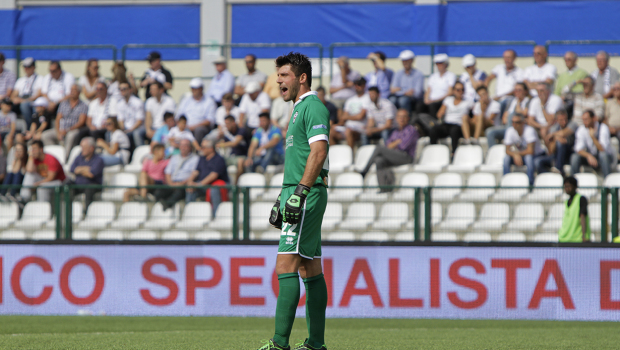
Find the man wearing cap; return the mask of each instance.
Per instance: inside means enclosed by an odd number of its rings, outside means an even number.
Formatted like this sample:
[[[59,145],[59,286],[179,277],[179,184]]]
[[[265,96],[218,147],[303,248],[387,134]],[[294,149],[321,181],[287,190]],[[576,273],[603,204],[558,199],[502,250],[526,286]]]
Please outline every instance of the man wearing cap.
[[[4,68],[5,58],[4,54],[0,52],[0,100],[11,96],[14,86],[16,82],[16,74]]]
[[[349,58],[345,56],[342,56],[336,60],[341,72],[333,75],[330,87],[331,100],[338,109],[341,112],[347,99],[351,97],[355,96],[354,81],[358,80],[361,76],[359,72],[352,69],[349,64]]]
[[[176,105],[172,97],[164,93],[165,89],[162,82],[157,81],[150,85],[150,91],[152,96],[146,101],[145,106],[146,113],[145,118],[145,134],[140,137],[152,139],[158,129],[164,125],[164,113],[169,112],[174,113]]]
[[[245,92],[245,86],[251,81],[259,83],[262,90],[264,86],[267,79],[266,75],[260,71],[256,70],[256,56],[252,54],[245,55],[245,62],[248,73],[242,75],[238,77],[235,84],[234,93],[239,96],[242,96]]]
[[[456,81],[456,75],[453,73],[447,70],[449,63],[449,58],[447,54],[440,53],[434,56],[434,60],[437,70],[429,77],[427,89],[424,98],[424,102],[426,109],[431,116],[435,118],[439,109],[440,109],[444,98],[452,94],[452,87]]]
[[[127,135],[132,142],[134,147],[136,147],[144,144],[144,138],[141,136],[145,134],[144,123],[145,115],[144,108],[144,104],[141,99],[134,95],[131,87],[128,82],[123,82],[118,85],[122,97],[112,103],[112,110],[111,114],[116,116],[120,127]],[[109,99],[113,99],[111,95]]]
[[[479,97],[476,92],[476,91],[480,86],[484,86],[485,81],[487,76],[485,72],[477,69],[476,66],[476,60],[475,56],[471,54],[468,54],[463,57],[462,62],[463,67],[465,68],[465,72],[459,77],[459,81],[460,81],[464,84],[465,90],[463,98],[468,101],[473,102],[478,101]]]
[[[19,109],[19,111],[26,122],[27,129],[30,127],[31,119],[33,112],[33,103],[37,98],[41,96],[42,77],[35,73],[35,61],[31,56],[22,61],[22,66],[26,75],[26,76],[17,79],[11,94],[11,98],[13,102]]]
[[[173,78],[170,72],[162,66],[161,61],[161,54],[156,51],[152,51],[146,58],[149,63],[150,67],[145,73],[141,81],[140,86],[145,88],[145,99],[149,99],[152,95],[151,94],[150,86],[157,81],[161,82],[164,87],[164,92],[172,88]]]
[[[74,83],[70,90],[69,99],[60,103],[55,120],[55,128],[45,131],[42,135],[42,140],[45,145],[56,145],[63,141],[66,151],[67,158],[73,146],[77,145],[77,138],[81,131],[88,131],[86,125],[86,121],[88,110],[88,105],[80,99],[81,89],[79,85]]]
[[[227,66],[226,57],[220,56],[213,61],[217,73],[212,80],[208,90],[207,95],[215,100],[219,107],[221,104],[221,100],[224,94],[228,93],[232,93],[234,90],[235,80],[233,75],[227,70]],[[247,88],[246,91],[247,94]]]
[[[375,69],[375,71],[367,73],[365,77],[366,81],[367,81],[366,88],[376,86],[380,92],[381,98],[388,98],[390,94],[390,86],[394,73],[391,69],[387,68],[385,64],[386,56],[383,52],[379,51],[375,52],[372,52],[366,57],[371,60]]]
[[[245,88],[246,93],[243,96],[239,105],[240,113],[240,120],[239,125],[242,127],[246,127],[253,130],[259,127],[259,115],[264,112],[269,113],[271,105],[271,101],[266,93],[261,90],[260,85],[256,82],[250,82]]]
[[[50,73],[43,78],[41,90],[42,96],[46,98],[49,102],[47,110],[51,115],[56,115],[59,103],[68,99],[70,94],[71,88],[75,81],[74,77],[71,73],[63,71],[59,61],[51,61],[49,67],[49,71]]]
[[[538,83],[545,83],[552,88],[557,76],[557,71],[555,66],[547,62],[548,53],[545,47],[541,45],[537,45],[534,49],[533,54],[534,56],[535,64],[525,69],[524,76],[524,81],[530,90],[530,95],[534,97],[538,95],[537,88]]]
[[[29,141],[30,143],[36,140],[41,140],[43,132],[49,130],[51,125],[51,116],[45,112],[48,105],[48,101],[45,98],[41,97],[36,99],[33,104],[36,112],[32,116],[32,122],[26,132],[24,138],[25,141]]]
[[[215,126],[215,115],[217,108],[216,102],[210,97],[203,94],[203,82],[201,78],[193,78],[190,82],[191,96],[188,96],[181,101],[178,109],[175,115],[177,119],[183,114],[187,119],[187,124],[189,131],[193,133],[194,138],[200,142],[209,132]]]
[[[399,109],[404,109],[411,113],[411,111],[416,109],[417,103],[422,102],[424,93],[424,77],[423,73],[413,67],[413,65],[415,54],[410,50],[405,50],[400,53],[399,58],[402,61],[403,69],[396,72],[392,81],[389,100]]]

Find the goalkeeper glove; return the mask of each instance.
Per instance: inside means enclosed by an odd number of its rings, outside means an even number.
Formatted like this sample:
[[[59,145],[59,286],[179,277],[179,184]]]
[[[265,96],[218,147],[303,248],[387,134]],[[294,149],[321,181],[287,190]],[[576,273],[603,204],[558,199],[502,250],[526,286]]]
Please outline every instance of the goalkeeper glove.
[[[288,199],[285,204],[285,207],[283,215],[283,221],[293,225],[298,224],[301,220],[301,216],[305,201],[310,191],[310,188],[304,185],[298,184],[294,192]]]
[[[280,208],[281,192],[278,196],[277,200],[271,210],[270,216],[269,219],[269,223],[275,228],[280,230],[282,228],[283,218]]]

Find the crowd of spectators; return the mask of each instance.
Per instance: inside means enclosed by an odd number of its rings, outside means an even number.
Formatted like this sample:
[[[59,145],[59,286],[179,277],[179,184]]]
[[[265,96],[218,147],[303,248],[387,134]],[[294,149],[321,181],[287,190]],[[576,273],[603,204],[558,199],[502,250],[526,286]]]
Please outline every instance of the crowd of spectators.
[[[0,54],[0,137],[6,151],[0,157],[0,179],[7,185],[23,185],[29,187],[4,189],[0,193],[0,200],[24,203],[35,193],[38,200],[50,200],[51,187],[69,181],[79,185],[102,184],[104,167],[129,164],[136,147],[150,145],[151,149],[139,176],[139,185],[152,187],[127,190],[123,200],[160,201],[165,209],[184,199],[188,202],[201,198],[210,199],[214,208],[227,197],[224,190],[204,191],[186,186],[233,185],[244,172],[266,172],[268,167],[282,167],[284,160],[284,141],[293,104],[282,99],[275,72],[268,76],[256,69],[256,56],[245,56],[246,73],[235,78],[229,70],[224,56],[213,61],[217,73],[207,87],[200,77],[190,80],[189,90],[179,102],[166,93],[174,84],[172,73],[164,67],[160,53],[153,51],[147,58],[149,67],[137,81],[121,62],[113,63],[111,80],[106,80],[99,74],[99,62],[95,59],[88,60],[84,75],[76,79],[56,61],[49,63],[49,74],[41,77],[35,73],[36,61],[28,57],[21,62],[25,75],[16,81],[15,74],[4,68],[4,56]],[[478,144],[484,135],[490,147],[500,142],[506,145],[504,172],[511,172],[514,166],[524,166],[532,184],[536,173],[552,171],[564,174],[566,164],[574,174],[585,164],[606,175],[615,169],[618,157],[610,142],[610,137],[620,137],[620,73],[609,65],[609,55],[601,50],[596,57],[597,69],[589,74],[578,66],[578,56],[571,51],[565,54],[566,71],[558,75],[558,69],[547,61],[547,50],[542,46],[535,46],[533,54],[535,64],[523,70],[514,64],[518,54],[513,50],[505,50],[503,62],[487,73],[477,67],[476,57],[470,54],[462,58],[464,73],[459,76],[450,71],[450,58],[445,54],[436,54],[432,60],[436,68],[426,81],[423,73],[415,67],[415,53],[407,49],[398,54],[403,68],[395,72],[386,67],[386,54],[372,51],[367,57],[375,69],[364,74],[352,69],[348,57],[340,57],[328,91],[320,85],[315,91],[330,113],[330,144],[345,143],[353,149],[372,143],[378,145],[362,173],[365,177],[372,164],[376,165],[379,185],[394,185],[392,167],[415,162],[417,140],[429,135],[431,145],[449,137],[452,155],[460,144]],[[69,167],[66,175],[57,159],[43,151],[46,145],[62,145],[68,158],[74,146],[81,146],[81,153]],[[98,190],[85,188],[86,208]],[[17,119],[23,119],[26,128],[17,128]],[[12,152],[11,164],[7,164],[6,152]],[[235,170],[235,177],[228,175],[229,167]],[[495,81],[493,92],[488,88]]]

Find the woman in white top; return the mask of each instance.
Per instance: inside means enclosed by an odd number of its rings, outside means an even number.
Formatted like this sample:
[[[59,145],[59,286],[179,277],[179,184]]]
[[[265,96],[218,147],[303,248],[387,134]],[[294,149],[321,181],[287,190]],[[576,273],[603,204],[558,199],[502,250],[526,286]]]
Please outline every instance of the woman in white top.
[[[99,64],[97,59],[92,58],[87,61],[87,65],[85,75],[80,77],[78,83],[82,88],[82,92],[87,100],[89,101],[93,100],[96,96],[96,86],[98,81],[104,81],[104,78],[100,76],[99,71]]]
[[[102,139],[97,139],[97,146],[102,148],[107,154],[102,154],[101,157],[103,159],[104,167],[123,164],[127,164],[130,156],[130,142],[127,136],[119,127],[117,118],[113,117],[109,117],[104,124],[110,135],[110,143],[108,143]]]
[[[514,92],[514,98],[511,103],[502,116],[502,125],[492,127],[486,130],[486,135],[489,149],[496,144],[498,140],[503,140],[506,131],[512,124],[512,116],[517,113],[524,115],[528,115],[528,107],[531,99],[529,94],[529,90],[524,82],[515,83]]]
[[[439,138],[450,137],[452,142],[452,155],[458,146],[459,139],[463,136],[463,124],[469,128],[469,114],[472,107],[471,102],[463,99],[464,91],[464,86],[462,82],[456,82],[452,88],[453,96],[446,97],[443,101],[442,105],[437,114],[437,118],[444,123],[434,125],[430,130],[430,144],[436,144]]]
[[[113,78],[109,85],[108,90],[108,94],[111,100],[115,102],[119,100],[122,96],[120,89],[120,84],[125,83],[129,84],[133,94],[137,96],[138,91],[133,74],[131,72],[128,74],[125,66],[122,61],[116,61],[113,66],[111,70],[113,74]]]

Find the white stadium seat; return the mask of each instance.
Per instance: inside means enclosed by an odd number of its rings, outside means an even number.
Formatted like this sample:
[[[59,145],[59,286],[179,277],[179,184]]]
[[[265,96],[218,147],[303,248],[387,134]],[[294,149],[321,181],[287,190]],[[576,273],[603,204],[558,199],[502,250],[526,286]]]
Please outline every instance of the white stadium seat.
[[[505,145],[501,144],[496,144],[489,149],[486,156],[485,163],[480,166],[479,171],[481,172],[498,173],[502,173],[503,167],[504,158],[506,155],[506,151]]]
[[[201,229],[211,220],[212,216],[212,208],[211,203],[207,202],[190,202],[185,205],[182,219],[175,224],[175,228],[195,230]]]
[[[375,207],[373,203],[354,203],[349,206],[347,213],[347,216],[344,221],[340,224],[339,229],[347,229],[362,230],[367,228],[375,219]]]
[[[82,150],[81,146],[77,145],[72,148],[70,152],[69,157],[66,163],[64,168],[66,173],[69,173],[72,165],[76,158],[80,155]]]
[[[269,185],[270,188],[266,190],[262,197],[262,201],[273,201],[275,202],[282,189],[282,186],[284,175],[283,173],[277,173],[272,176]]]
[[[476,212],[474,204],[470,203],[453,203],[448,206],[446,217],[439,225],[440,230],[446,230],[466,231],[469,227],[474,222],[475,218]]]
[[[275,203],[267,202],[256,202],[251,204],[250,209],[250,227],[252,231],[258,231],[265,230],[272,227],[269,223],[268,219],[272,209]]]
[[[409,232],[401,232],[397,233],[394,237],[394,241],[399,242],[410,242],[414,241],[414,233],[411,231],[407,231]]]
[[[434,182],[434,187],[432,191],[431,197],[433,201],[444,202],[449,202],[453,200],[461,191],[461,186],[463,186],[462,179],[461,175],[457,173],[441,173],[435,177]]]
[[[601,208],[601,203],[589,203],[588,206],[588,216],[590,219],[590,226],[592,232],[601,232],[602,215]],[[608,202],[607,225],[608,227],[611,223],[612,209],[612,204]]]
[[[149,231],[143,230],[145,231],[139,230],[141,231],[134,231],[128,234],[128,240],[156,240],[157,238],[157,233],[153,231]]]
[[[463,241],[468,242],[491,242],[492,239],[490,234],[485,232],[469,232],[471,233],[466,233],[463,237]]]
[[[98,232],[97,236],[97,240],[123,240],[123,233],[120,231],[109,230],[106,230]]]
[[[451,232],[434,232],[432,233],[431,234],[431,241],[436,242],[453,242],[458,240],[458,238],[456,234]]]
[[[118,217],[115,221],[111,223],[111,228],[116,229],[122,229],[127,230],[132,229],[136,229],[147,220],[148,208],[146,203],[132,202],[122,203],[122,205],[120,208]]]
[[[25,229],[36,229],[41,227],[50,218],[51,214],[51,207],[50,203],[46,202],[28,202],[25,206],[20,220],[14,223],[14,228]]]
[[[533,241],[538,242],[553,242],[557,243],[558,241],[558,233],[539,233],[534,235],[534,237]]]
[[[149,218],[144,224],[144,228],[149,229],[155,229],[159,230],[171,228],[177,221],[180,216],[180,206],[178,202],[175,206],[164,211],[162,204],[158,202],[153,206],[151,210],[151,214]]]
[[[279,231],[275,229],[272,230],[263,232],[260,236],[260,240],[267,241],[279,241],[281,236],[281,231]]]
[[[91,238],[91,233],[88,231],[80,230],[76,230],[72,232],[72,239],[75,240],[90,240]]]
[[[218,207],[214,218],[208,225],[209,229],[215,230],[219,230],[228,231],[232,229],[233,219],[233,202],[222,202]],[[243,217],[243,205],[239,204],[239,212],[238,220],[240,224]]]
[[[485,203],[482,207],[480,215],[478,221],[474,223],[472,228],[475,230],[496,231],[500,231],[504,225],[508,223],[510,218],[510,212],[509,205],[505,203]]]
[[[591,200],[595,198],[599,192],[597,188],[598,186],[598,179],[596,174],[590,173],[578,173],[573,175],[576,179],[578,184],[577,192],[585,196]]]
[[[0,203],[0,228],[4,228],[8,227],[12,224],[18,219],[19,213],[19,208],[17,203],[10,202],[12,203]]]
[[[378,180],[377,176],[373,173],[374,174],[368,174],[365,179],[365,186],[366,188],[363,193],[359,194],[358,201],[364,202],[368,201],[375,202],[384,202],[388,200],[389,196],[389,192],[380,192]]]
[[[497,239],[498,242],[525,242],[526,238],[525,234],[517,232],[513,232],[513,233],[500,233]]]
[[[403,176],[400,182],[400,186],[405,187],[425,187],[429,186],[429,178],[427,174],[421,173],[408,173]],[[392,197],[394,201],[404,201],[408,202],[413,201],[415,193],[413,188],[401,188],[394,192],[393,197]]]
[[[231,239],[233,235],[229,235],[229,237],[224,237],[221,232],[215,231],[201,231],[203,232],[199,232],[194,235],[194,239],[197,240],[203,241],[214,240]]]
[[[266,180],[263,174],[257,173],[244,173],[238,178],[237,186],[244,187],[251,187],[250,192],[250,198],[253,200],[259,197],[265,192]]]
[[[328,202],[326,208],[321,228],[324,230],[333,230],[337,224],[342,223],[343,213],[343,208],[341,203]]]
[[[560,174],[552,173],[543,173],[536,176],[534,183],[534,187],[531,193],[524,198],[525,201],[534,202],[543,202],[547,203],[551,202],[555,202],[557,198],[561,196],[563,192],[563,179]]]
[[[564,212],[564,203],[556,203],[551,206],[548,212],[547,219],[542,226],[542,230],[547,231],[559,231],[561,226]]]
[[[65,147],[58,145],[47,145],[45,146],[44,147],[44,153],[49,154],[55,157],[63,167],[64,167],[66,159],[66,152]]]
[[[389,234],[385,232],[380,232],[372,231],[370,232],[366,232],[362,233],[360,237],[360,241],[383,242],[385,242],[389,240]]]
[[[431,205],[431,224],[433,227],[439,224],[443,217],[443,211],[441,203],[432,202]],[[420,228],[425,228],[425,219],[424,221],[425,213],[425,207],[423,203],[421,203],[420,210]],[[414,229],[414,219],[408,222],[406,229]]]
[[[482,164],[483,160],[483,154],[482,147],[478,145],[464,145],[458,147],[455,152],[452,164],[447,167],[447,171],[451,172],[468,173],[472,173]]]
[[[512,221],[508,223],[507,228],[508,231],[515,231],[520,232],[524,231],[529,232],[534,232],[542,224],[544,217],[544,209],[542,205],[538,203],[528,203],[526,204],[519,204],[515,210]]]
[[[340,231],[338,232],[333,232],[328,234],[326,240],[329,241],[354,241],[355,239],[355,234],[352,232]]]
[[[495,193],[496,180],[494,175],[490,173],[473,173],[468,179],[467,184],[467,188],[460,194],[459,199],[460,201],[469,202],[486,202],[491,195]]]
[[[150,155],[151,149],[151,145],[141,145],[134,149],[132,157],[131,162],[124,167],[125,172],[137,173],[141,172],[142,168],[142,164],[145,158]]]
[[[112,202],[100,201],[92,202],[87,210],[87,214],[84,220],[78,224],[78,228],[83,229],[103,229],[107,227],[114,219],[115,215],[115,207]]]
[[[423,152],[418,164],[413,167],[414,172],[435,173],[440,173],[450,162],[450,151],[448,147],[444,145],[436,144],[438,145],[432,145],[426,146],[423,150]]]
[[[357,197],[363,190],[363,178],[361,174],[357,173],[349,172],[351,173],[343,173],[337,176],[335,180],[335,185],[332,189],[328,196],[329,200],[334,201],[354,201]],[[347,188],[341,188],[343,187],[349,187]]]
[[[329,152],[328,156],[329,162],[329,169],[330,173],[337,173],[346,171],[353,163],[353,152],[351,148],[347,145],[334,145],[329,147]]]
[[[56,232],[53,230],[39,230],[41,231],[36,231],[32,234],[31,239],[34,240],[55,240],[56,238]]]
[[[137,187],[138,183],[138,180],[136,175],[132,173],[117,173],[113,175],[111,180],[109,184],[111,186],[120,186],[116,188],[105,188],[101,195],[102,200],[107,201],[122,201],[124,192],[129,188]]]
[[[360,172],[364,169],[373,153],[376,147],[375,145],[365,145],[358,148],[355,157],[355,161],[353,165],[353,170],[359,172]],[[330,150],[331,153],[331,147]]]
[[[27,239],[27,237],[24,231],[16,230],[5,230],[0,233],[0,239],[5,240],[23,240]]]
[[[400,229],[401,226],[407,222],[409,209],[407,203],[401,203],[393,202],[383,204],[379,215],[378,220],[373,223],[372,228],[374,230],[395,230]]]
[[[161,239],[164,240],[175,240],[184,241],[189,239],[189,235],[187,232],[183,231],[167,231],[162,234]]]
[[[505,202],[517,202],[521,200],[521,198],[527,194],[529,190],[529,180],[526,174],[522,173],[508,173],[502,177],[500,183],[500,187],[497,192],[492,198],[494,201]]]

